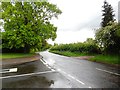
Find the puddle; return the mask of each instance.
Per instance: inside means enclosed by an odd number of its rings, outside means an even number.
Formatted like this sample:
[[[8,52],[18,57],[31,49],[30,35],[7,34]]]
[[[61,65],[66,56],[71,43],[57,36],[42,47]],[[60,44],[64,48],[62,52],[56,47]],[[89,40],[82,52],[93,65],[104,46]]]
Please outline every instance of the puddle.
[[[72,85],[70,84],[69,80],[65,78],[65,77],[58,73],[46,73],[48,74],[36,75],[29,76],[19,77],[11,78],[3,79],[2,82],[2,87],[5,88],[71,88]]]
[[[8,80],[7,78],[5,81],[5,78],[2,85],[4,85],[1,87],[6,88],[49,88],[53,83],[54,85],[54,81],[53,80],[49,80],[45,78],[47,77],[39,76],[29,76],[31,77],[22,78],[24,79],[18,78],[20,79],[16,78],[11,81],[10,79]]]
[[[41,60],[37,60],[37,61],[22,64],[16,65],[14,65],[7,67],[2,68],[4,69],[17,68],[17,72],[13,72],[5,73],[2,74],[3,77],[8,77],[10,78],[3,78],[2,81],[2,87],[5,88],[70,88],[71,86],[69,80],[67,79],[59,73],[57,72],[54,73],[54,72],[44,74],[40,74],[28,75],[16,77],[9,77],[9,76],[22,75],[31,73],[35,73],[44,72],[51,71],[50,69],[45,66],[42,62],[39,61]],[[55,62],[53,61],[50,62],[51,64]]]
[[[50,71],[49,67],[48,69],[44,64],[41,63],[43,62],[41,62],[37,60],[38,61],[30,62],[26,63],[17,65],[13,65],[6,67],[3,68],[4,71],[4,69],[17,68],[17,72],[13,72],[3,73],[2,76],[7,76],[16,75],[23,74],[32,73],[39,72]]]

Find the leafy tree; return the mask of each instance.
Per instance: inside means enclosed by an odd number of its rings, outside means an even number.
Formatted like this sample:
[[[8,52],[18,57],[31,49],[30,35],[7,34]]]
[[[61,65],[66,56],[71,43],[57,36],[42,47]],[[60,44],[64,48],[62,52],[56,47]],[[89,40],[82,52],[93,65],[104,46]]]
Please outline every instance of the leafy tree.
[[[103,11],[102,17],[103,16],[101,24],[102,27],[108,26],[107,25],[110,21],[113,22],[115,21],[114,16],[116,15],[112,13],[114,12],[112,6],[105,0],[104,3],[103,7],[102,5],[103,9],[102,11]]]
[[[97,30],[96,35],[96,41],[98,45],[101,49],[103,51],[106,53],[115,53],[119,54],[120,52],[120,42],[119,44],[120,38],[120,25],[117,23],[110,23],[108,26],[100,28],[101,29]]]
[[[50,21],[53,17],[58,18],[58,15],[61,14],[61,10],[55,5],[48,2],[44,0],[45,1],[35,2],[2,2],[2,18],[4,21],[4,32],[2,32],[2,43],[3,48],[11,49],[20,49],[24,51],[25,52],[30,52],[30,50],[35,51],[41,50],[42,49],[44,44],[46,43],[47,39],[52,39],[53,41],[56,37],[56,33],[57,27],[50,23]]]
[[[92,38],[87,38],[85,42],[84,40],[84,43],[93,44],[95,44],[95,40]]]

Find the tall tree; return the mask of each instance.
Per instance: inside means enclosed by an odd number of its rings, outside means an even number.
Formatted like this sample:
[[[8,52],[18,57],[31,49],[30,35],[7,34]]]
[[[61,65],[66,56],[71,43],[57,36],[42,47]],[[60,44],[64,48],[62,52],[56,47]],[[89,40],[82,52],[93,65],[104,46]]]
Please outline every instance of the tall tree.
[[[101,26],[103,27],[107,26],[110,21],[113,22],[115,21],[114,16],[116,15],[112,13],[114,12],[112,6],[105,0],[104,3],[103,7],[102,5],[103,11],[102,9],[103,15],[102,13],[103,18],[102,19]]]
[[[105,27],[103,27],[97,30],[95,40],[96,38],[96,41],[101,50],[106,53],[120,54],[120,42],[119,44],[120,38],[120,25],[118,23],[114,22],[115,23],[112,23]]]
[[[36,2],[2,2],[2,18],[4,21],[4,28],[5,32],[2,32],[3,48],[14,49],[21,49],[21,48],[25,51],[23,52],[28,52],[32,49],[34,49],[34,51],[41,50],[41,49],[46,41],[51,38],[53,41],[56,37],[56,33],[57,27],[50,23],[50,21],[53,17],[57,18],[60,13],[61,15],[61,10],[55,5],[50,3],[45,0],[44,1]]]

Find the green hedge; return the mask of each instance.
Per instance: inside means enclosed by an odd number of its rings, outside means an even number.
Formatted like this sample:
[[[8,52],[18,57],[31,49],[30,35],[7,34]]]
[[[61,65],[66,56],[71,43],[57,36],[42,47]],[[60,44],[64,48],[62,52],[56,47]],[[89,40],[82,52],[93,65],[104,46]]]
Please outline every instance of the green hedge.
[[[98,45],[86,43],[72,43],[70,44],[64,44],[56,45],[50,48],[52,49],[49,50],[54,51],[64,51],[77,52],[84,53],[82,52],[89,53],[100,53],[100,51],[98,47],[96,46]]]

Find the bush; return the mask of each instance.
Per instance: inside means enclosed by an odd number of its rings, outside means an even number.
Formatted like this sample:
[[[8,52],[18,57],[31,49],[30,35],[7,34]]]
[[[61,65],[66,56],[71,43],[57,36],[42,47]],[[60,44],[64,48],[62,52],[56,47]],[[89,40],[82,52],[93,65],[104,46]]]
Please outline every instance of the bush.
[[[64,44],[56,45],[50,48],[52,49],[49,50],[54,51],[67,51],[74,52],[87,53],[99,53],[100,51],[98,47],[96,46],[98,45],[86,43],[72,43],[70,44]]]
[[[110,23],[109,25],[103,28],[98,29],[96,33],[96,40],[97,44],[104,53],[115,54],[120,54],[120,42],[119,44],[120,38],[120,25],[117,23]]]

